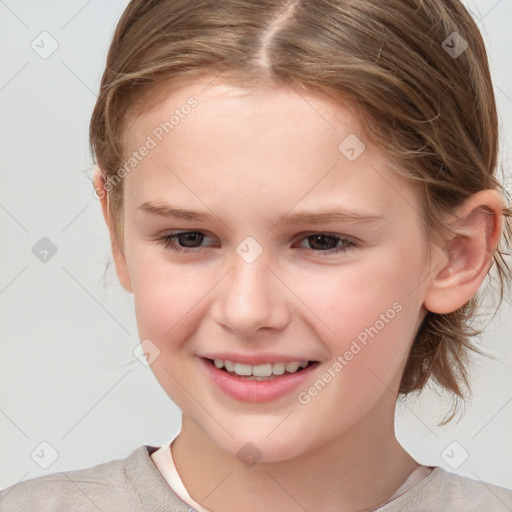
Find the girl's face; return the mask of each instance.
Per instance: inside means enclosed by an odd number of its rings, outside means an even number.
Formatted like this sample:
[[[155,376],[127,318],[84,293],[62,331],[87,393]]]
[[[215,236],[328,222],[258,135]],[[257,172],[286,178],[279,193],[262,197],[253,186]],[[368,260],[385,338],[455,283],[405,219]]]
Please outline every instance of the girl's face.
[[[121,282],[134,296],[139,333],[157,379],[187,418],[225,452],[234,455],[250,441],[265,462],[292,458],[369,425],[391,429],[397,390],[411,344],[425,312],[422,306],[428,272],[418,193],[409,182],[392,171],[380,150],[365,137],[359,122],[349,110],[320,95],[299,93],[286,87],[243,90],[218,81],[199,80],[170,93],[160,105],[136,118],[126,134],[127,147],[124,186],[124,255],[116,253],[116,265]],[[230,360],[238,373],[286,373],[261,380],[237,376],[215,366],[214,359],[231,369]],[[291,374],[284,363],[315,362]]]

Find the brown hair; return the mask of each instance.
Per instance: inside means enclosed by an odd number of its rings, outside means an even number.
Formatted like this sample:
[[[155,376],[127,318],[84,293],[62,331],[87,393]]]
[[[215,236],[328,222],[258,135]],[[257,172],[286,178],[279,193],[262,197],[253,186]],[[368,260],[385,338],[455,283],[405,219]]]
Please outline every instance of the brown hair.
[[[108,182],[123,164],[123,132],[129,119],[170,86],[206,72],[221,73],[245,83],[288,84],[304,91],[316,91],[356,108],[371,138],[388,154],[397,172],[415,181],[421,190],[425,231],[432,239],[444,231],[443,215],[452,211],[472,194],[485,189],[496,189],[509,198],[496,176],[498,144],[498,123],[494,94],[483,40],[473,19],[458,0],[257,0],[131,0],[115,29],[90,126],[91,151]],[[470,391],[467,368],[471,351],[482,353],[471,340],[479,332],[471,323],[481,308],[482,289],[467,304],[448,315],[428,312],[415,338],[399,389],[401,395],[422,389],[430,378],[443,388],[453,393],[455,405]],[[500,245],[493,255],[493,264],[499,286],[500,304],[512,274],[505,258],[512,237],[511,209],[504,207],[505,227]],[[117,181],[109,192],[110,206],[116,222],[117,238],[122,248],[122,181]],[[459,56],[452,50],[464,50]]]

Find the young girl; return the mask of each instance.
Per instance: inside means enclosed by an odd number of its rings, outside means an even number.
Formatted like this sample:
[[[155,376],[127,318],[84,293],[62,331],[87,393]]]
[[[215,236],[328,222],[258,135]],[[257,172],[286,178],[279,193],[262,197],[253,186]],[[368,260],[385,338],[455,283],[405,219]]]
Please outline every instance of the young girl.
[[[0,495],[1,511],[300,511],[511,511],[512,491],[417,463],[396,440],[393,422],[397,398],[422,389],[431,379],[459,399],[469,392],[467,366],[475,332],[470,325],[478,310],[479,288],[492,265],[502,293],[511,276],[504,257],[511,235],[510,211],[495,173],[497,157],[497,116],[485,49],[476,24],[458,0],[323,0],[249,1],[131,0],[115,31],[90,128],[91,145],[99,167],[93,180],[111,236],[116,272],[123,287],[134,296],[141,348],[159,383],[183,412],[181,433],[167,446],[140,446],[128,457],[86,469],[40,477],[5,489]]]

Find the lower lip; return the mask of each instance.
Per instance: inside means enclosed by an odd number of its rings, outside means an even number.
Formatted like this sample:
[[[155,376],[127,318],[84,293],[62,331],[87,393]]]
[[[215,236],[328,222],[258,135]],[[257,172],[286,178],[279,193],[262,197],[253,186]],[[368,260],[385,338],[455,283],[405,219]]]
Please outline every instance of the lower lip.
[[[318,363],[314,363],[300,371],[292,374],[284,374],[272,380],[261,381],[251,380],[235,377],[223,370],[217,368],[211,361],[204,358],[199,358],[206,370],[207,374],[220,390],[229,396],[237,400],[247,402],[267,402],[275,400],[290,392],[304,382],[316,368]]]

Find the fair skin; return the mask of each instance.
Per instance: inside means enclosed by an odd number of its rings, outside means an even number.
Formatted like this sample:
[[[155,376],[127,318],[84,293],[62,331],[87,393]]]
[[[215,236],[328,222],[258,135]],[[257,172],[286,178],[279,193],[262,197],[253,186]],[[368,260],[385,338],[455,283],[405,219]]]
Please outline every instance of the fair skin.
[[[289,87],[259,87],[245,91],[218,80],[206,88],[212,77],[172,90],[161,103],[132,120],[125,134],[127,154],[141,147],[155,128],[192,95],[199,103],[124,179],[123,244],[117,243],[106,197],[101,202],[112,237],[112,249],[120,282],[134,297],[140,340],[150,339],[161,351],[150,367],[164,389],[183,412],[182,430],[172,446],[176,467],[191,497],[210,511],[367,511],[385,501],[418,465],[394,437],[394,413],[398,388],[413,339],[427,310],[441,314],[457,309],[472,297],[483,280],[502,227],[500,195],[486,190],[472,196],[457,212],[456,235],[441,248],[433,244],[430,262],[420,216],[419,195],[411,183],[391,170],[382,152],[364,134],[358,119],[346,108],[317,94],[300,95]],[[301,386],[269,402],[250,402],[230,397],[212,383],[205,371],[201,357],[214,351],[247,355],[275,354],[318,363]],[[397,302],[401,308],[307,405],[298,401],[298,393],[308,390],[350,347],[352,342]],[[298,212],[317,212],[340,207],[377,217],[364,223],[347,221],[291,224],[286,221]],[[210,220],[175,219],[140,209],[148,201],[214,215]],[[178,254],[157,240],[175,230],[204,233],[204,237],[174,239],[189,250]],[[349,134],[355,134],[367,147],[358,158],[350,162],[337,148]],[[235,249],[250,235],[264,251],[250,264]],[[256,446],[262,458],[248,468],[236,455],[248,441]],[[322,238],[315,244],[312,235],[324,233],[355,241],[358,246],[326,254],[344,243]],[[99,190],[105,185],[98,171],[94,184]]]

